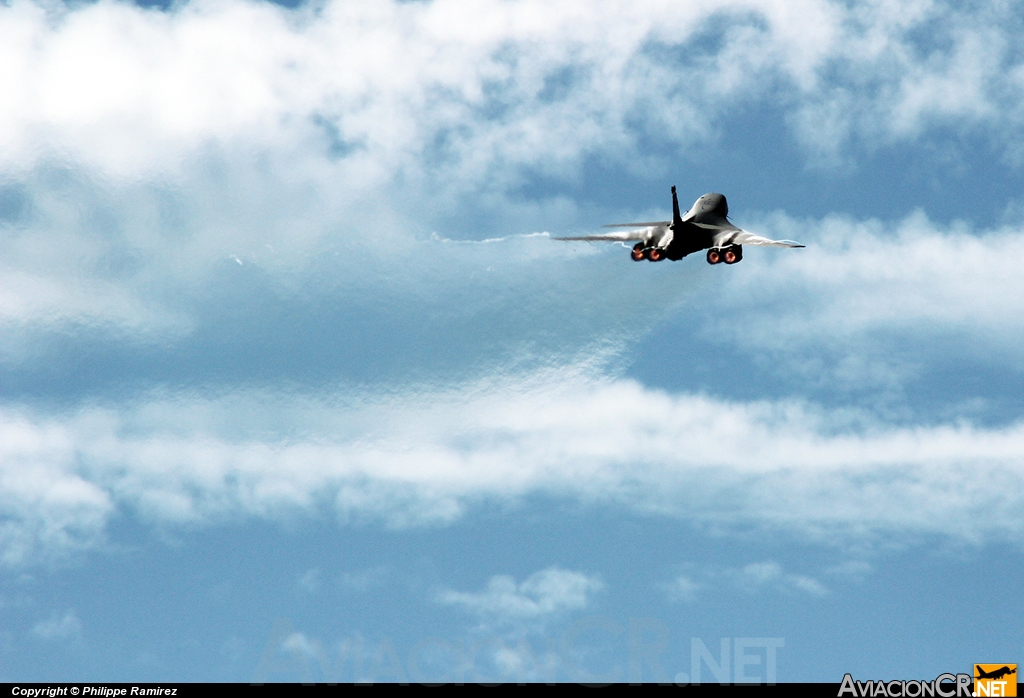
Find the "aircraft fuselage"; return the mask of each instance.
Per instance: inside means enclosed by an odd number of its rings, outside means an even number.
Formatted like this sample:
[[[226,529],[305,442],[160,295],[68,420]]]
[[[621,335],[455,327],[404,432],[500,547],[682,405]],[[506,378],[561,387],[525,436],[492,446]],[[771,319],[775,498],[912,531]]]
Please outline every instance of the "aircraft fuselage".
[[[664,259],[676,261],[696,252],[708,250],[707,261],[712,264],[722,262],[733,264],[742,259],[742,247],[728,239],[741,231],[728,221],[728,204],[725,196],[718,193],[707,193],[697,199],[684,217],[680,215],[676,190],[673,185],[672,189],[673,205],[673,221],[667,225],[654,228],[650,237],[634,245],[631,255],[634,260],[660,261]]]

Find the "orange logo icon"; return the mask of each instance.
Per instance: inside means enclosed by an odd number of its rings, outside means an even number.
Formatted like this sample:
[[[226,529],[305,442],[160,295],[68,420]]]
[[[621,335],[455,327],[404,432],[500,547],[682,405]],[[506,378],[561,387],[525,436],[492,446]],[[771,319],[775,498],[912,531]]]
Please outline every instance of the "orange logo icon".
[[[974,690],[973,695],[978,698],[985,697],[1017,697],[1017,664],[974,664]]]

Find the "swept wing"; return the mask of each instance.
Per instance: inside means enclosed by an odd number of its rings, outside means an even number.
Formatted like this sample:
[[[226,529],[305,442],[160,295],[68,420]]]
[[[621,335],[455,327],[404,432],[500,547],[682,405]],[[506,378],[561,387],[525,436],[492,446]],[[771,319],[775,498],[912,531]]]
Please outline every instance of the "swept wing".
[[[630,227],[659,227],[672,225],[670,221],[659,221],[657,222],[638,222],[630,223],[608,224],[601,226],[605,228]]]
[[[728,245],[745,245],[768,246],[795,248],[803,248],[805,245],[789,240],[774,240],[739,229],[724,230],[714,235],[715,242],[716,246],[722,247]]]
[[[645,241],[657,236],[660,231],[656,228],[666,228],[668,224],[664,223],[641,224],[618,224],[603,227],[630,227],[640,225],[647,225],[647,227],[638,230],[620,231],[580,236],[554,237],[555,240],[578,241],[611,241],[615,242],[638,241]]]

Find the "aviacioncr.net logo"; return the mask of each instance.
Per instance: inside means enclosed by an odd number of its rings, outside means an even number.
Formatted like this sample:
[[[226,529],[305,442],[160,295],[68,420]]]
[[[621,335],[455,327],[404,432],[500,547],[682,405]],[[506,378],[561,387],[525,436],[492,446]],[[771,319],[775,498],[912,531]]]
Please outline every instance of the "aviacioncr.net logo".
[[[882,681],[878,680],[856,681],[848,672],[844,677],[837,697],[850,696],[857,698],[972,698],[971,683],[972,678],[970,674],[957,674],[943,673],[931,681],[919,680],[900,680]]]

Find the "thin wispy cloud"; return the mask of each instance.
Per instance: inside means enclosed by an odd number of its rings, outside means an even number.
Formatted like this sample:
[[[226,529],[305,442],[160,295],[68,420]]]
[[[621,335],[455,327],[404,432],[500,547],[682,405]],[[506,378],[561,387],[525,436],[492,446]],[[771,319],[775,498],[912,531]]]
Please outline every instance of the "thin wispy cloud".
[[[82,624],[73,608],[62,614],[54,612],[48,619],[41,621],[32,627],[31,634],[37,639],[45,641],[65,641],[79,637],[82,632]]]
[[[679,575],[670,581],[659,585],[659,587],[666,595],[669,600],[673,602],[694,602],[698,597],[698,593],[704,587],[701,583],[694,580],[691,575]]]
[[[749,564],[738,570],[729,570],[726,575],[733,578],[737,584],[755,590],[762,589],[768,587],[784,591],[799,591],[815,596],[824,596],[828,594],[828,589],[818,580],[810,576],[786,572],[779,563],[769,561]]]
[[[488,582],[484,590],[478,592],[444,591],[437,596],[438,603],[463,607],[488,622],[497,624],[540,623],[586,609],[594,595],[605,586],[598,577],[581,572],[552,567],[533,574],[520,582],[507,575],[494,576]]]
[[[826,596],[830,593],[827,586],[813,576],[790,572],[776,561],[762,561],[734,567],[705,566],[699,569],[693,569],[693,565],[684,566],[687,571],[666,582],[657,585],[669,601],[691,603],[699,601],[704,596],[712,596],[720,592],[724,586],[755,594],[806,594],[816,598]]]

